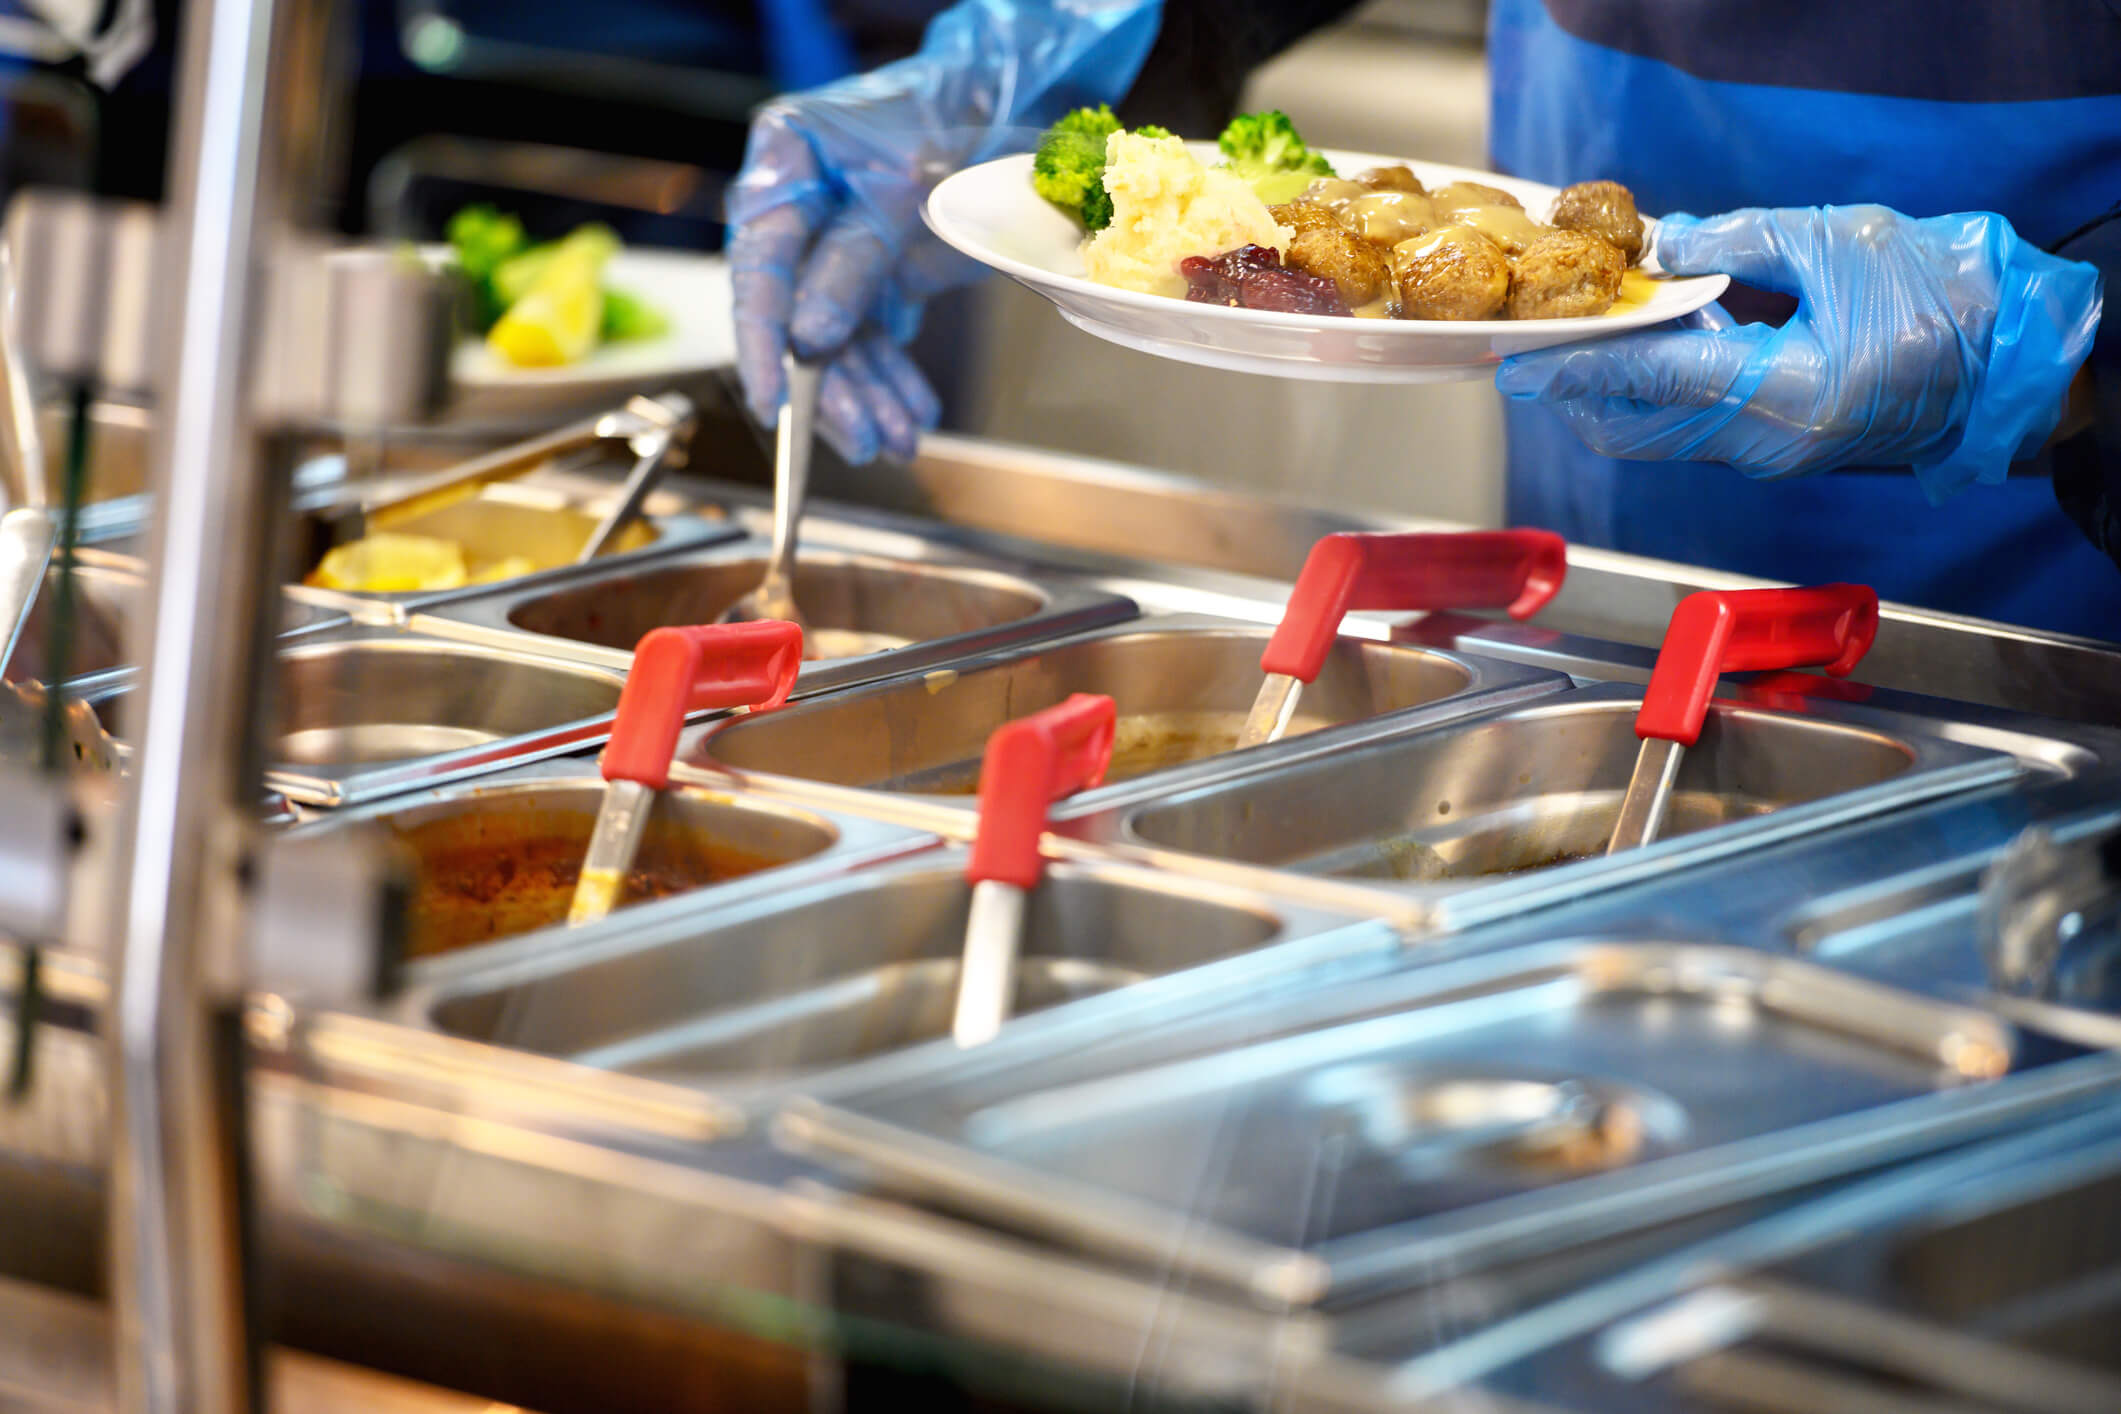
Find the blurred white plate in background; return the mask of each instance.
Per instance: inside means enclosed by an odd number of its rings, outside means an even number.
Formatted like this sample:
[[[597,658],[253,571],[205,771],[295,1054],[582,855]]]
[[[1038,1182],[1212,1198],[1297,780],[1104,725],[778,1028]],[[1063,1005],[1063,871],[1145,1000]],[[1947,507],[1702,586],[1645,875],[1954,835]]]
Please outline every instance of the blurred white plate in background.
[[[465,390],[516,388],[564,391],[570,395],[597,387],[629,388],[640,382],[695,375],[730,364],[734,359],[730,276],[722,258],[691,252],[628,247],[615,254],[605,268],[604,286],[631,294],[651,304],[671,322],[668,332],[656,338],[601,344],[579,363],[555,367],[519,368],[498,357],[481,340],[467,339],[456,349],[451,376]]]

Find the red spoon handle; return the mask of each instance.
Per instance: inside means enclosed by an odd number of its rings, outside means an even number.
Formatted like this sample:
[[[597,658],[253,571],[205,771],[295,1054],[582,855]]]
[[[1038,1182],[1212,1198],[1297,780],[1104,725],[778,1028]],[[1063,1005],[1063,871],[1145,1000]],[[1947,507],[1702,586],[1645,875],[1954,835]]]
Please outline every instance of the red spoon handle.
[[[981,772],[979,825],[966,876],[975,884],[994,880],[1028,890],[1036,885],[1042,869],[1038,846],[1050,804],[1070,794],[1100,784],[1110,763],[1116,724],[1116,706],[1110,697],[1079,693],[1056,705],[998,728],[987,741]]]
[[[1566,574],[1566,543],[1559,536],[1536,529],[1451,533],[1340,533],[1321,538],[1311,551],[1260,663],[1264,672],[1311,682],[1321,669],[1346,613],[1352,610],[1413,611],[1504,607],[1519,620],[1537,612],[1558,593]]]
[[[1871,646],[1879,624],[1878,598],[1871,588],[1849,583],[1801,588],[1698,592],[1683,600],[1673,614],[1636,723],[1637,737],[1663,739],[1691,747],[1697,742],[1717,680],[1725,672],[1821,666],[1831,675],[1844,676],[1853,670]]]
[[[612,735],[602,757],[601,770],[606,781],[629,780],[659,790],[667,785],[672,754],[685,718],[690,712],[735,707],[775,707],[786,701],[802,662],[802,631],[798,625],[773,619],[739,624],[669,627],[653,630],[639,641],[620,699]]]

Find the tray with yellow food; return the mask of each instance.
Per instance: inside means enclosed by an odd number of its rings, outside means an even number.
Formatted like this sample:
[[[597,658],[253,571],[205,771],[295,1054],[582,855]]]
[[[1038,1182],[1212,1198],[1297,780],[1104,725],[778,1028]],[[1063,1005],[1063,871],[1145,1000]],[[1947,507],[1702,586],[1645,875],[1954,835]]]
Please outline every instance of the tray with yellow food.
[[[321,589],[388,600],[409,601],[570,568],[601,520],[604,507],[594,498],[544,486],[501,484],[481,488],[478,493],[340,544],[331,544],[332,513],[323,509],[305,516],[304,584]],[[644,550],[696,545],[735,536],[739,529],[716,514],[689,513],[674,497],[652,496],[648,514],[622,528],[596,564]]]

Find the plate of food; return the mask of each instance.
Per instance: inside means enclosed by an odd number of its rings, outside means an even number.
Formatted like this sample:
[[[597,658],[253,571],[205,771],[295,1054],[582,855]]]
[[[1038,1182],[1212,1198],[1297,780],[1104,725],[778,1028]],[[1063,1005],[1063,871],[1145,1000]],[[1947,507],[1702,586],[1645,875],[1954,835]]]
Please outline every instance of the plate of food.
[[[1376,155],[1309,148],[1281,112],[1241,115],[1213,142],[1187,142],[1157,128],[1123,130],[1108,110],[1084,108],[1049,128],[1037,149],[958,171],[932,190],[923,215],[940,240],[1042,294],[1074,325],[1120,345],[1193,363],[1278,376],[1349,382],[1434,382],[1480,377],[1510,354],[1653,326],[1704,308],[1728,288],[1727,276],[1669,278],[1643,259],[1653,227],[1618,183],[1591,180],[1563,189],[1492,173]]]
[[[460,210],[450,221],[447,244],[428,249],[429,259],[456,267],[469,287],[470,325],[451,360],[458,399],[495,407],[525,400],[538,405],[610,397],[718,369],[734,361],[730,279],[721,258],[692,252],[624,247],[608,227],[588,224],[550,242],[532,242],[516,217],[487,205]]]

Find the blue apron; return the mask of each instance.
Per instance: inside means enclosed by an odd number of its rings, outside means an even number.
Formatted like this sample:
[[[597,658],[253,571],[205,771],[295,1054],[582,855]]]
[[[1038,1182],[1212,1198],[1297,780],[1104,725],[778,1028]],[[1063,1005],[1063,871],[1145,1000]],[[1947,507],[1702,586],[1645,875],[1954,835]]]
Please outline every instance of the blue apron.
[[[2099,0],[1867,0],[1791,0],[1493,0],[1490,14],[1491,144],[1498,169],[1552,184],[1607,177],[1631,186],[1645,211],[1708,214],[1738,207],[1879,202],[1916,216],[1985,209],[2004,213],[2027,239],[2048,246],[2107,213],[2121,197],[2121,17]],[[1578,542],[1787,581],[1865,581],[1890,600],[2121,641],[2121,569],[2091,546],[2061,510],[2045,475],[2020,475],[1932,508],[1910,475],[1883,468],[1764,483],[1720,465],[1613,461],[1591,453],[1546,409],[1509,405],[1509,521],[1553,529]]]

